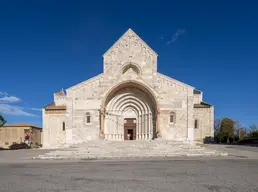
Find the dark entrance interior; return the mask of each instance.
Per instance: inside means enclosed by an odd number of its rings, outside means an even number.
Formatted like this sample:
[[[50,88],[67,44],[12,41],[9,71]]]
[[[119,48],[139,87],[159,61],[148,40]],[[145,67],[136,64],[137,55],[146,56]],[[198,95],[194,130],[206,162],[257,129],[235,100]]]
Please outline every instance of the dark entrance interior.
[[[128,140],[134,140],[133,135],[133,129],[127,129],[127,135],[129,135]]]
[[[124,140],[136,140],[136,119],[134,118],[125,118],[124,121]]]

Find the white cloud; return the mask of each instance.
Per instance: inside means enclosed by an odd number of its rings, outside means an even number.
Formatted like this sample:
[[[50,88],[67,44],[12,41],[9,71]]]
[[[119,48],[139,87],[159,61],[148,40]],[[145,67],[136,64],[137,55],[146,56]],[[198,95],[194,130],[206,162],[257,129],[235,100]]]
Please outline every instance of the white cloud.
[[[1,113],[5,115],[23,116],[35,116],[35,115],[24,111],[22,107],[10,105],[8,104],[1,104],[0,102],[0,113]]]
[[[183,29],[179,29],[175,32],[177,33],[173,33],[175,34],[173,35],[171,40],[167,41],[166,44],[169,45],[175,42],[178,38],[178,37],[184,33],[185,33],[185,30]]]
[[[6,115],[23,116],[35,116],[34,114],[26,112],[22,107],[15,105],[11,105],[10,103],[18,102],[22,100],[21,99],[17,97],[13,96],[9,96],[9,94],[5,92],[0,92],[0,113]],[[33,108],[34,110],[37,108]]]
[[[9,95],[5,92],[0,92],[0,96],[6,96]]]
[[[21,99],[17,97],[13,96],[5,96],[1,98],[0,97],[0,101],[7,102],[17,102],[21,101]]]
[[[38,108],[30,108],[31,110],[38,111],[42,111],[42,109]]]

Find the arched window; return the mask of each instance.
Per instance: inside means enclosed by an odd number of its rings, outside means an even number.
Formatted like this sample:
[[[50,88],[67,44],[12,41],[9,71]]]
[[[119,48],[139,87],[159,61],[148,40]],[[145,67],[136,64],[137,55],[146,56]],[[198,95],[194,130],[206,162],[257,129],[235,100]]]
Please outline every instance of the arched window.
[[[197,119],[195,119],[194,124],[194,128],[197,129],[198,129],[199,125],[199,123]]]
[[[169,122],[171,123],[175,123],[176,117],[174,112],[170,112],[169,117]]]
[[[86,113],[86,123],[90,123],[91,122],[91,118],[90,113]]]
[[[65,121],[64,123],[63,121],[62,126],[63,131],[65,131]]]
[[[122,72],[122,74],[126,73],[129,69],[132,69],[136,74],[140,74],[140,72],[139,68],[135,65],[131,63],[123,67]]]

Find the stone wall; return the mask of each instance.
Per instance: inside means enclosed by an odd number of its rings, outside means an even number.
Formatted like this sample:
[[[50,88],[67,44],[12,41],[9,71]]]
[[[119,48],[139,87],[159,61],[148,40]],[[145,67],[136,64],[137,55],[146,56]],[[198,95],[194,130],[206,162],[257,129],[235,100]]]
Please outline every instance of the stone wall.
[[[24,129],[30,129],[30,127],[25,127],[27,128],[21,127],[3,127],[1,128],[0,129],[0,148],[7,148],[14,143],[20,143],[24,142],[24,140],[25,134]]]
[[[68,125],[66,133],[68,142],[79,143],[88,140],[95,140],[99,139],[100,123],[99,118],[99,112],[101,100],[101,95],[105,88],[102,86],[103,80],[102,74],[94,77],[77,85],[70,88],[66,90],[67,92],[67,125]],[[91,115],[90,116],[90,123],[86,123],[87,114]]]
[[[43,109],[43,147],[47,148],[50,147],[57,147],[65,143],[66,141],[66,132],[67,131],[63,130],[63,122],[65,123],[65,127],[67,127],[66,122],[66,116],[65,111],[45,111],[45,109]]]
[[[188,138],[188,128],[192,128],[192,125],[188,123],[187,119],[192,120],[190,119],[193,114],[192,110],[193,106],[193,102],[191,98],[193,97],[193,90],[194,88],[181,82],[166,76],[162,74],[158,73],[158,85],[156,88],[160,95],[159,106],[160,104],[160,121],[159,125],[162,138],[169,139],[179,139],[179,140]],[[170,124],[169,120],[171,112],[175,114],[175,122]]]
[[[54,101],[57,106],[62,105],[66,105],[66,96],[65,95],[63,96],[58,96],[54,94]]]
[[[24,143],[25,136],[25,132],[29,131],[32,139],[32,143],[31,148],[36,147],[40,145],[41,143],[41,129],[28,127],[20,126],[15,126],[13,127],[4,127],[0,128],[0,148],[7,148],[13,144],[15,143],[17,144]]]
[[[202,101],[202,93],[200,94],[194,94],[194,104],[200,104]]]
[[[198,126],[197,130],[195,127],[194,131],[195,135],[195,140],[197,141],[204,142],[202,141],[206,138],[204,137],[213,137],[214,135],[214,125],[213,127],[214,121],[214,109],[212,105],[210,108],[194,108],[194,120],[198,120]],[[194,122],[193,123],[194,125]]]
[[[109,85],[114,84],[119,76],[124,73],[125,67],[129,64],[134,65],[135,68],[137,68],[137,72],[142,78],[142,79],[150,85],[156,84],[157,72],[157,55],[145,42],[141,40],[139,36],[129,29],[103,56],[104,68],[105,79],[105,83],[108,83]]]

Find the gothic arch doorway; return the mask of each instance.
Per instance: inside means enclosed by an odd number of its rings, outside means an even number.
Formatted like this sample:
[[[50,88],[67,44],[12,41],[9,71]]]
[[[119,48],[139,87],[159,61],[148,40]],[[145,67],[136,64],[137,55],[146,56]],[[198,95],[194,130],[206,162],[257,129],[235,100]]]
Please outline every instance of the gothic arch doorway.
[[[127,83],[121,84],[110,91],[104,99],[102,107],[102,116],[101,118],[103,138],[107,140],[150,140],[156,137],[157,127],[157,104],[155,96],[146,88],[136,83],[131,82]]]

